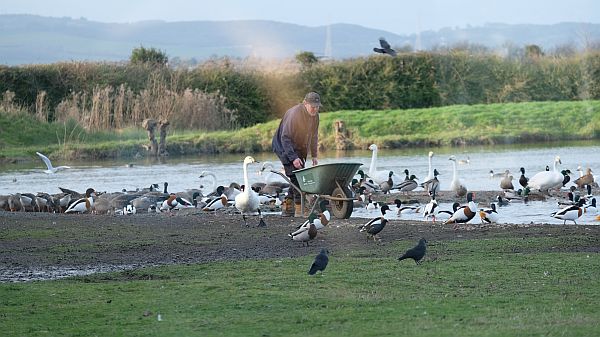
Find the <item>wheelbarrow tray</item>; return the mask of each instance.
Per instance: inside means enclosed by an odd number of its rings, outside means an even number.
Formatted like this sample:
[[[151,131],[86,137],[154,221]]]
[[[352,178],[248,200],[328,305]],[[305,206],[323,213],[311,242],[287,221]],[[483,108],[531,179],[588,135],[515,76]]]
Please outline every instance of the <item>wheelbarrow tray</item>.
[[[339,186],[344,187],[348,186],[362,163],[329,163],[293,171],[297,178],[299,187],[302,192],[314,194],[331,195],[334,190]]]

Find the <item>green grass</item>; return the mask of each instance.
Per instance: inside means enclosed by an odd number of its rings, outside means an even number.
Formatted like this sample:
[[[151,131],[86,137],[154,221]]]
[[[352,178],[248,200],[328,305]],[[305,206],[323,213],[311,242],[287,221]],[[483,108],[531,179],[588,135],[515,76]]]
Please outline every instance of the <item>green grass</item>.
[[[460,144],[497,144],[565,140],[587,140],[600,138],[600,101],[578,101],[574,102],[539,102],[475,105],[470,106],[460,105],[424,109],[348,111],[327,112],[321,114],[320,143],[327,149],[335,149],[335,138],[332,124],[337,120],[343,120],[350,133],[350,139],[357,148],[365,148],[373,142],[384,148],[431,146],[444,146]],[[92,158],[115,157],[129,157],[144,151],[143,146],[148,143],[146,132],[140,129],[132,129],[91,133],[83,131],[75,124],[45,124],[23,116],[16,118],[0,114],[0,157],[18,157],[40,151],[50,154],[75,157],[84,155]],[[201,132],[171,130],[167,142],[167,150],[172,154],[261,152],[271,150],[271,140],[280,120],[276,120],[235,131]]]
[[[227,262],[151,268],[53,281],[11,284],[0,284],[0,328],[6,336],[314,336],[591,336],[600,332],[600,260],[597,253],[571,252],[560,249],[586,238],[572,237],[565,240],[550,238],[522,239],[492,239],[433,242],[424,263],[418,267],[411,261],[397,262],[395,256],[415,243],[404,241],[374,247],[369,251],[354,251],[344,254],[332,252],[329,265],[324,276],[309,277],[306,273],[314,255],[293,259]],[[159,312],[163,321],[156,320]]]

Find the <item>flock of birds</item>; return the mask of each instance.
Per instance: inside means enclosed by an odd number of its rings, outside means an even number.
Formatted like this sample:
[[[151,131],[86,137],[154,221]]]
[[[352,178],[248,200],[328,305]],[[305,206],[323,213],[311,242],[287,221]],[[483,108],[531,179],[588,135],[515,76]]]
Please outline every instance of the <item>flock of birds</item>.
[[[382,214],[372,218],[358,227],[358,231],[375,241],[381,241],[379,235],[390,221],[385,215],[390,211],[399,215],[407,212],[422,213],[424,219],[435,221],[443,218],[443,224],[450,224],[455,227],[470,221],[478,215],[484,223],[498,223],[498,209],[516,201],[527,202],[529,197],[538,194],[547,194],[551,190],[563,187],[570,179],[570,170],[557,170],[562,161],[556,156],[553,167],[527,178],[524,168],[520,168],[521,175],[518,180],[521,188],[516,190],[509,169],[500,174],[490,171],[490,177],[499,177],[504,198],[499,195],[489,208],[478,208],[474,192],[469,191],[465,183],[459,178],[457,164],[469,164],[470,158],[459,160],[454,156],[450,156],[453,172],[450,188],[457,198],[466,197],[466,203],[462,205],[458,202],[454,203],[451,210],[440,210],[436,198],[440,191],[439,173],[432,165],[433,152],[428,153],[428,175],[421,184],[417,182],[417,177],[405,168],[403,178],[391,171],[377,169],[378,147],[374,143],[368,148],[373,152],[368,172],[359,170],[351,185],[356,197],[354,206],[378,210]],[[61,187],[62,193],[51,195],[47,193],[17,193],[0,197],[0,208],[9,211],[40,211],[74,213],[93,213],[134,214],[141,211],[173,214],[173,212],[187,208],[199,208],[205,211],[234,209],[242,215],[243,225],[249,227],[247,215],[258,214],[257,228],[266,226],[261,209],[266,204],[278,206],[289,187],[288,183],[276,182],[250,183],[248,175],[249,166],[257,163],[253,157],[247,156],[242,163],[243,185],[232,183],[228,186],[218,186],[210,193],[205,196],[202,189],[192,189],[176,193],[168,191],[168,183],[164,182],[164,189],[160,191],[157,183],[141,190],[112,193],[99,193],[92,187],[81,193]],[[592,186],[597,185],[592,170],[588,168],[585,173],[580,169],[580,176],[573,181],[574,185],[568,193],[568,199],[558,201],[563,208],[550,215],[555,218],[575,222],[585,213],[596,214],[596,200],[592,193]],[[316,238],[319,231],[331,222],[328,200],[320,200],[306,220],[287,235],[291,240],[300,242],[308,247],[310,242]],[[431,198],[426,205],[406,205],[398,198],[391,204],[373,201],[371,197],[396,191],[401,194],[422,187]],[[421,239],[418,245],[405,253],[399,259],[413,258],[418,265],[425,254],[426,239]],[[316,258],[310,269],[309,274],[324,270],[329,259],[325,248]],[[37,154],[46,165],[48,175],[68,168],[67,166],[54,167],[47,157],[38,152]],[[212,187],[216,186],[216,174],[204,170],[199,177],[212,179]],[[274,172],[272,163],[264,162],[259,172],[264,173]],[[585,189],[587,194],[579,193],[579,189]]]

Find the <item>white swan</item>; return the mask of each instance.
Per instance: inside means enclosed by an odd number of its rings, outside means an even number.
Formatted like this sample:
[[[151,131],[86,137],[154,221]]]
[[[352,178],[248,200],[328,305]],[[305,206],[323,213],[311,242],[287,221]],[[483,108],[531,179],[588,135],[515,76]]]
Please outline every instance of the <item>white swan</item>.
[[[542,171],[537,173],[529,179],[528,184],[531,190],[536,189],[542,191],[548,191],[548,189],[562,186],[562,184],[564,177],[557,169],[557,164],[562,164],[560,157],[556,156],[554,161],[553,170],[549,171]]]
[[[200,189],[204,191],[209,191],[211,192],[215,190],[217,186],[217,179],[216,175],[212,172],[208,171],[202,171],[199,177],[201,179],[209,178],[210,180],[210,188],[207,188],[203,182],[200,186]]]
[[[47,167],[47,170],[44,171],[45,173],[52,174],[64,169],[68,169],[72,168],[68,166],[63,166],[53,167],[53,166],[49,158],[39,152],[35,152],[43,161]]]
[[[431,150],[428,154],[428,174],[424,181],[428,181],[434,178],[434,173],[432,167],[432,158],[434,154]]]
[[[259,227],[266,226],[264,221],[259,207],[260,203],[258,194],[250,187],[247,168],[248,165],[256,162],[254,158],[248,155],[244,160],[243,164],[244,186],[244,191],[235,196],[235,206],[242,214],[244,220],[244,224],[248,227],[246,220],[246,213],[254,212],[258,212],[260,220],[258,226]]]
[[[453,169],[453,177],[451,182],[450,189],[455,192],[457,196],[461,197],[466,195],[467,191],[467,189],[466,185],[462,182],[458,176],[458,174],[456,164],[456,158],[453,154],[449,159],[452,163]]]
[[[376,167],[378,148],[374,143],[369,146],[369,150],[373,151],[372,156],[371,162],[368,174],[371,179],[378,184],[380,184],[388,180],[389,176],[389,170],[378,171]],[[391,178],[392,178],[394,185],[395,189],[399,183],[401,183],[404,179],[394,173]]]

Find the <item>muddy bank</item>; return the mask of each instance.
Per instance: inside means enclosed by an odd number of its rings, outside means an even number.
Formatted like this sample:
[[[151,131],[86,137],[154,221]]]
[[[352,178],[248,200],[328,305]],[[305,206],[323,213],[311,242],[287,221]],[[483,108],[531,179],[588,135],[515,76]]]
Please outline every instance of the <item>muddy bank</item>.
[[[322,229],[308,248],[297,242],[291,241],[287,235],[303,220],[272,215],[265,216],[266,228],[244,227],[240,214],[222,213],[210,214],[195,210],[171,214],[138,214],[131,216],[97,215],[88,214],[74,215],[35,213],[15,213],[1,212],[0,217],[0,282],[7,282],[49,279],[107,271],[132,269],[148,266],[197,263],[219,261],[296,257],[314,254],[321,247],[327,247],[336,254],[359,250],[377,249],[378,245],[358,232],[357,228],[366,219],[333,220],[328,227]],[[555,248],[562,250],[600,252],[600,226],[516,225],[506,224],[481,227],[468,225],[454,231],[451,226],[402,220],[390,222],[381,234],[381,245],[388,245],[397,240],[417,241],[422,236],[433,242],[479,238],[512,237],[562,237],[568,242]],[[587,239],[575,244],[569,238],[583,234]],[[249,220],[250,225],[257,222],[257,218]]]

